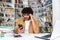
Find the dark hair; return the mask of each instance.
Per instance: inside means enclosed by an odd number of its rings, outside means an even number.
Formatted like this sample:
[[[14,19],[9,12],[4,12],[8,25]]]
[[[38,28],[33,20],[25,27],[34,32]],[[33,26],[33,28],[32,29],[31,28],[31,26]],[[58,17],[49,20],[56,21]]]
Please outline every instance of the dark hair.
[[[32,14],[33,16],[33,11],[31,7],[25,7],[24,9],[23,7],[22,14],[26,14],[24,13],[28,14]]]

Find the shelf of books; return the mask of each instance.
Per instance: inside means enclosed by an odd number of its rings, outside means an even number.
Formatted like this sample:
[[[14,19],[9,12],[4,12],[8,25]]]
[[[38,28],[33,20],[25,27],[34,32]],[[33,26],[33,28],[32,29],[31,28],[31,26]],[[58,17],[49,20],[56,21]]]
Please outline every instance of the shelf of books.
[[[15,14],[14,5],[11,1],[13,0],[0,0],[0,28],[8,28],[9,26],[9,28],[14,26],[14,22]]]
[[[34,12],[34,17],[38,19],[40,22],[40,31],[43,32],[52,32],[52,0],[29,0],[29,6],[32,7],[32,8]]]
[[[15,0],[15,5],[14,6],[15,6],[15,18],[19,18],[19,17],[22,17],[22,14],[21,11],[23,9],[24,6],[23,4],[23,1],[20,0],[20,1],[19,0]],[[18,1],[19,1],[19,2]]]

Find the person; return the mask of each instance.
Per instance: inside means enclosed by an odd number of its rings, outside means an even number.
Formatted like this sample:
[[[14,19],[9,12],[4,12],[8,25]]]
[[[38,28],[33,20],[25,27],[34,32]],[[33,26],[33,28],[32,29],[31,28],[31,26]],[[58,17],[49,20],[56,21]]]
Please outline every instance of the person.
[[[22,9],[22,16],[24,17],[16,19],[16,24],[14,30],[15,33],[39,33],[39,21],[37,19],[33,18],[33,11],[31,7],[26,7]],[[18,27],[21,26],[23,27]]]

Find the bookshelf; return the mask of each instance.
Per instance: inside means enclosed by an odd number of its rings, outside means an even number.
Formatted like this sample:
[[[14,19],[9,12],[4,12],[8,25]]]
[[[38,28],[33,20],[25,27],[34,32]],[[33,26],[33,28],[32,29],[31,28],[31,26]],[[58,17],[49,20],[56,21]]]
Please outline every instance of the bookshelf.
[[[23,2],[22,0],[15,0],[15,7],[14,5],[15,9],[15,19],[18,18],[22,17],[22,15],[21,11],[23,8],[24,7]]]
[[[6,27],[4,26],[8,27],[6,26],[14,26],[14,22],[15,14],[14,6],[11,5],[15,5],[11,2],[13,0],[1,0],[0,3],[0,26]]]
[[[42,30],[41,31],[43,31],[43,32],[52,32],[52,16],[53,14],[52,14],[52,0],[29,0],[29,6],[31,6],[34,12],[34,17],[38,19],[42,25],[39,26],[42,27]],[[49,24],[49,23],[51,23]],[[47,30],[46,29],[47,28]],[[51,24],[51,25],[50,25]]]

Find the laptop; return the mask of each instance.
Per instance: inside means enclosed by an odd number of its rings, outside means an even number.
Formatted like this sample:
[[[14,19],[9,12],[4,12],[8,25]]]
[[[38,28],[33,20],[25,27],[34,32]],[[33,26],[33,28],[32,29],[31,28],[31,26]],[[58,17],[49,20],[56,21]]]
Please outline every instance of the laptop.
[[[39,36],[35,36],[35,38],[37,38],[46,40],[50,40],[51,36],[51,33],[40,37]]]

